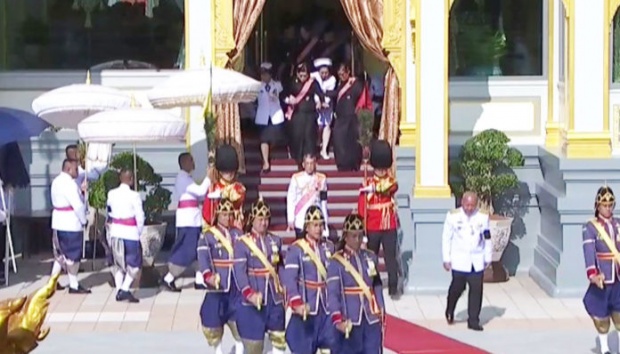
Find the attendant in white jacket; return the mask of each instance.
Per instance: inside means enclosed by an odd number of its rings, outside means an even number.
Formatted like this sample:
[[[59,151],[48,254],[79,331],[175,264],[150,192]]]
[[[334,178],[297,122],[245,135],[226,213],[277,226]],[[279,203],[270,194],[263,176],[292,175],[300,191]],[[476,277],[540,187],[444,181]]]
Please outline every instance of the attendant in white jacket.
[[[260,133],[260,145],[263,162],[262,170],[265,172],[270,172],[270,162],[269,153],[271,148],[285,143],[284,122],[284,114],[280,102],[280,95],[283,90],[281,83],[272,78],[272,63],[261,63],[261,89],[258,96],[257,103],[257,110],[255,120],[255,124],[259,127]]]
[[[116,296],[116,301],[127,301],[131,303],[139,302],[130,291],[130,287],[142,267],[142,255],[140,237],[145,221],[145,215],[143,210],[142,201],[139,193],[131,189],[134,184],[134,177],[132,172],[128,170],[121,170],[120,175],[120,186],[108,192],[107,203],[109,228],[109,232],[114,263],[112,270],[117,291]]]
[[[325,104],[318,112],[318,123],[321,136],[321,157],[324,159],[329,159],[328,148],[331,135],[331,125],[333,117],[333,105],[328,95],[328,93],[336,89],[336,78],[331,74],[332,61],[328,58],[321,58],[314,61],[314,65],[317,70],[310,75],[319,83],[319,85],[325,95]],[[315,95],[315,103],[320,104],[319,97]]]
[[[462,196],[461,207],[448,212],[444,225],[442,239],[443,266],[445,270],[452,272],[452,281],[448,290],[447,305],[445,314],[448,324],[452,324],[454,320],[454,313],[458,300],[464,291],[467,283],[469,288],[468,301],[468,328],[477,331],[483,331],[479,318],[482,303],[483,291],[483,271],[491,263],[492,247],[489,226],[489,216],[477,210],[478,199],[475,193],[467,192]]]

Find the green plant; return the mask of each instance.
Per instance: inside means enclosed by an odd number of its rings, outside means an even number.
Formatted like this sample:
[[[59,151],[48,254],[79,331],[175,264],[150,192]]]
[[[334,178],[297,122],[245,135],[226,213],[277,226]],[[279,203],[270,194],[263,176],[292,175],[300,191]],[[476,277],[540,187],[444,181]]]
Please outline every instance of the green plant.
[[[49,41],[49,32],[50,34],[49,26],[44,22],[34,17],[29,16],[22,22],[20,31],[23,43],[33,45],[47,45]]]
[[[493,201],[495,197],[519,186],[519,180],[511,168],[523,166],[524,162],[523,155],[516,149],[508,145],[510,140],[503,132],[493,129],[488,129],[467,140],[460,150],[459,158],[451,166],[451,172],[452,176],[451,187],[456,196],[460,196],[466,191],[471,191],[477,193],[479,200],[479,209],[493,215]]]
[[[162,176],[156,173],[151,165],[140,157],[136,155],[137,192],[146,192],[146,196],[143,205],[146,220],[146,224],[155,224],[161,222],[161,216],[164,210],[166,210],[171,202],[171,192],[161,186]],[[107,195],[110,190],[117,187],[120,183],[118,174],[123,169],[134,170],[134,155],[130,152],[124,152],[114,156],[111,161],[109,170],[104,173],[100,179],[90,185],[89,194],[89,202],[92,207],[99,209],[105,209],[107,204]]]
[[[357,114],[359,125],[359,142],[361,146],[365,147],[369,146],[372,140],[373,136],[374,116],[371,110],[365,109],[361,109]]]
[[[458,15],[456,19],[456,26],[459,30],[456,34],[457,44],[457,54],[460,67],[466,70],[474,70],[481,67],[491,67],[497,65],[499,61],[507,52],[506,35],[502,32],[493,30],[488,15],[485,11],[483,6],[483,2],[478,1],[478,10],[465,12]]]

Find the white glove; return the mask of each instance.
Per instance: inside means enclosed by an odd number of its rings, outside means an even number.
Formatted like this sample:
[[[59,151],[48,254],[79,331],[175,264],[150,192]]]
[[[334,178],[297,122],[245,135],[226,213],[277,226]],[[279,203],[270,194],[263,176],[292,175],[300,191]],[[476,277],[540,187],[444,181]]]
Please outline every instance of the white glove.
[[[365,187],[360,188],[359,191],[361,192],[370,193],[374,192],[374,184],[373,186],[372,184]]]
[[[322,236],[326,238],[329,237],[329,228],[325,227],[322,233]]]
[[[0,224],[3,224],[5,222],[6,218],[6,214],[4,210],[0,210]]]
[[[208,194],[207,193],[207,198],[212,199],[222,199],[221,190],[217,190]]]

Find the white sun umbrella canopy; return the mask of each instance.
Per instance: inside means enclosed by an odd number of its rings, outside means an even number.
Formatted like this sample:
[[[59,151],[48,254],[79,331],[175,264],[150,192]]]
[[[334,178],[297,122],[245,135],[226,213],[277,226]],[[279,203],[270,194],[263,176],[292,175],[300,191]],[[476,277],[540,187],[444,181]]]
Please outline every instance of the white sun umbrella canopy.
[[[97,113],[83,120],[77,127],[80,138],[86,142],[107,143],[112,143],[125,142],[130,143],[176,141],[181,141],[185,140],[187,125],[184,119],[171,113],[165,111],[154,109],[122,109]]]
[[[35,99],[32,103],[32,108],[34,113],[55,127],[75,130],[80,122],[84,119],[96,113],[130,107],[132,103],[131,95],[113,88],[99,85],[85,83],[87,84],[75,84],[61,87],[45,93]]]
[[[201,106],[205,103],[210,91],[213,104],[226,103],[235,103],[252,102],[256,100],[261,87],[261,82],[233,70],[218,68],[212,68],[190,69],[173,75],[161,84],[156,86],[147,93],[147,97],[153,106],[159,108],[165,108],[195,106]]]

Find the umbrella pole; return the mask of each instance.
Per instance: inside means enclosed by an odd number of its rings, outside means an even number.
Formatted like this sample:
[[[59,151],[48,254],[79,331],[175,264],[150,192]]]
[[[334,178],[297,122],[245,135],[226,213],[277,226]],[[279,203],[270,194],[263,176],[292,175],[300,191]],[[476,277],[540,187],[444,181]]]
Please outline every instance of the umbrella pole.
[[[134,172],[133,170],[134,176],[134,191],[138,192],[138,185],[137,166],[137,162],[136,145],[134,142],[132,146],[133,152],[133,164]]]
[[[82,257],[86,262],[88,259],[86,253],[86,245],[88,234],[88,215],[90,211],[89,199],[88,186],[88,173],[86,163],[88,159],[88,149],[89,143],[86,143],[86,149],[84,159],[84,179],[82,183],[86,183],[86,189],[84,193],[84,203],[86,211],[87,221],[86,225],[84,225],[83,230],[83,234]],[[82,187],[80,184],[80,190]]]

